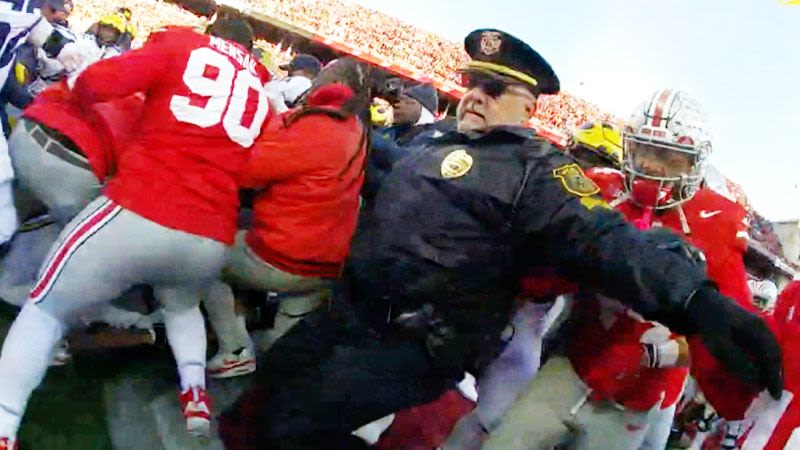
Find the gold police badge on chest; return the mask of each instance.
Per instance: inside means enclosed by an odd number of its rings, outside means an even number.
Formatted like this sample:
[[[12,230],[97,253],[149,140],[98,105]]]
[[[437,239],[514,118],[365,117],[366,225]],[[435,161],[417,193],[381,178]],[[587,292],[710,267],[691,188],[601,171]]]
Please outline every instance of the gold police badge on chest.
[[[441,174],[443,178],[448,179],[461,177],[467,174],[470,170],[474,162],[472,156],[467,153],[463,148],[452,152],[447,155],[442,162],[441,167]]]

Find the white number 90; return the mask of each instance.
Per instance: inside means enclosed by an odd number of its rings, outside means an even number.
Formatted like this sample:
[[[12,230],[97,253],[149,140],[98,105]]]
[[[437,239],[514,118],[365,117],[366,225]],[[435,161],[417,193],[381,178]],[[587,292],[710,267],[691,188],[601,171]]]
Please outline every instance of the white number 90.
[[[170,108],[177,120],[206,128],[217,125],[221,122],[229,138],[236,143],[244,147],[250,147],[258,135],[269,110],[269,103],[259,79],[246,69],[236,72],[233,64],[224,56],[207,47],[201,47],[191,52],[182,80],[193,94],[209,98],[204,106],[195,106],[190,103],[190,97],[175,94],[170,101]],[[246,128],[242,123],[249,95],[251,89],[257,93],[257,108],[250,126]],[[208,65],[218,70],[217,78],[209,78],[204,74]]]

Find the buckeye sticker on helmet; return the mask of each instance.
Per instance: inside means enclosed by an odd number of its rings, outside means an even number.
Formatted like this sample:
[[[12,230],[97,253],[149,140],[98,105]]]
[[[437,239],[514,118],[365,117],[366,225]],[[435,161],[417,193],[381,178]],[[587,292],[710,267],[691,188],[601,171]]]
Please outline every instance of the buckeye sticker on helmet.
[[[572,163],[557,168],[553,170],[553,176],[561,181],[562,186],[567,192],[580,197],[585,197],[594,195],[600,192],[600,188],[590,179],[584,173],[578,164]]]

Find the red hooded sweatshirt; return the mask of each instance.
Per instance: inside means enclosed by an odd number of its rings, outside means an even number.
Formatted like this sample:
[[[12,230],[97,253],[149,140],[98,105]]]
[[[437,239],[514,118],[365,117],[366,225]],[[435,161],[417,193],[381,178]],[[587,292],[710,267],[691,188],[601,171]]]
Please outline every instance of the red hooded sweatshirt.
[[[362,125],[357,117],[339,119],[324,113],[311,113],[289,121],[295,109],[278,117],[267,125],[253,147],[251,157],[240,177],[241,187],[261,189],[254,202],[254,222],[244,241],[261,259],[279,269],[297,275],[313,277],[338,277],[356,227],[360,192],[363,181],[366,156],[366,142]],[[344,85],[334,84],[318,88],[305,102],[312,107],[338,110],[354,93]]]

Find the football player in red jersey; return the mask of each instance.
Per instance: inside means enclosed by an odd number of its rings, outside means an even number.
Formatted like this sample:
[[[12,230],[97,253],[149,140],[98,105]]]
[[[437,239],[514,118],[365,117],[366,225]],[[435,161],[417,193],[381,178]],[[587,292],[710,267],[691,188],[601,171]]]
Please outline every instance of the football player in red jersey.
[[[665,447],[675,407],[688,373],[689,357],[687,342],[657,323],[647,322],[612,299],[596,298],[577,302],[565,358],[557,357],[547,363],[529,390],[507,413],[503,422],[484,445],[486,449],[549,448],[560,441],[572,439],[576,448],[661,449]],[[744,305],[751,303],[742,256],[746,249],[745,212],[739,205],[702,186],[704,170],[711,147],[707,121],[694,100],[681,91],[663,90],[655,93],[636,111],[624,133],[626,161],[623,165],[624,173],[611,169],[592,169],[586,174],[597,183],[605,200],[641,229],[666,228],[683,235],[686,241],[699,249],[698,262],[706,264],[709,277],[719,285],[720,291]],[[705,353],[699,342],[692,345],[692,355]],[[698,376],[701,386],[707,383],[701,370]]]
[[[800,392],[800,281],[793,281],[783,290],[778,298],[773,315],[773,325],[784,355],[783,360],[785,379],[785,391],[780,401],[772,399],[762,393],[750,397],[751,403],[737,412],[755,422],[747,434],[741,447],[742,450],[792,450],[800,448],[800,401],[797,397]],[[727,384],[736,386],[741,383],[728,378]]]
[[[173,28],[156,34],[140,49],[91,65],[76,81],[72,90],[79,108],[142,92],[146,99],[135,138],[125,146],[114,174],[100,197],[84,209],[63,232],[47,260],[25,306],[6,337],[0,357],[0,436],[11,448],[28,398],[44,376],[51,350],[77,311],[113,299],[136,284],[151,284],[164,305],[165,324],[181,378],[181,402],[189,433],[207,436],[210,426],[210,404],[205,389],[205,329],[199,306],[199,293],[218,276],[235,233],[238,198],[236,175],[246,161],[250,148],[270,110],[256,62],[245,44],[252,41],[252,29],[244,20],[229,18],[216,21],[208,36],[187,28]]]
[[[58,234],[72,218],[100,194],[102,184],[114,170],[113,165],[125,142],[129,141],[141,111],[143,100],[138,96],[132,96],[107,103],[97,104],[86,110],[81,110],[73,104],[67,82],[63,81],[49,87],[35,98],[12,133],[9,143],[10,154],[15,173],[18,214],[24,223],[22,231],[31,233],[23,237],[20,233],[10,242],[9,248],[0,265],[0,296],[2,300],[18,307],[23,306],[31,289],[37,278],[37,269],[43,263],[49,249],[57,239]],[[110,303],[93,310],[89,318],[102,318],[124,327],[136,323],[149,328],[149,321],[139,314],[121,309]],[[61,340],[53,361],[56,366],[65,363],[70,357],[66,340]],[[54,224],[41,227],[30,225],[50,222]],[[46,207],[47,215],[42,216],[42,205]]]
[[[710,359],[706,361],[705,368],[709,379],[717,384],[704,386],[705,390],[715,393],[715,401],[708,401],[727,421],[736,421],[743,419],[742,423],[746,425],[743,435],[735,445],[742,450],[794,450],[800,447],[800,401],[796,398],[800,392],[800,281],[792,281],[779,295],[773,311],[766,310],[765,315],[771,316],[769,322],[777,337],[783,352],[784,393],[780,400],[773,399],[764,393],[742,387],[741,382],[735,379],[724,369]]]
[[[51,86],[41,93],[23,113],[23,117],[10,136],[9,147],[16,178],[17,210],[23,222],[49,217],[60,232],[71,219],[100,194],[101,186],[114,170],[113,165],[125,142],[129,141],[142,108],[142,98],[135,96],[95,105],[87,110],[77,109],[72,100],[72,94],[64,81]],[[22,307],[36,278],[36,268],[41,265],[47,253],[33,250],[26,244],[29,239],[15,238],[11,243],[9,251],[3,258],[0,280],[0,295],[5,302]],[[37,240],[35,248],[47,249],[56,239],[49,232],[36,239],[50,241],[45,244]],[[42,206],[46,207],[48,216],[37,216],[43,212]]]
[[[11,135],[9,145],[12,161],[20,188],[27,190],[46,206],[52,219],[63,227],[92,200],[100,194],[101,185],[114,171],[114,165],[125,143],[129,141],[141,112],[143,102],[140,96],[135,95],[105,103],[96,104],[86,109],[79,108],[74,101],[74,96],[64,80],[49,87],[34,99],[33,103],[23,112],[23,117]],[[52,183],[57,178],[60,183]]]

